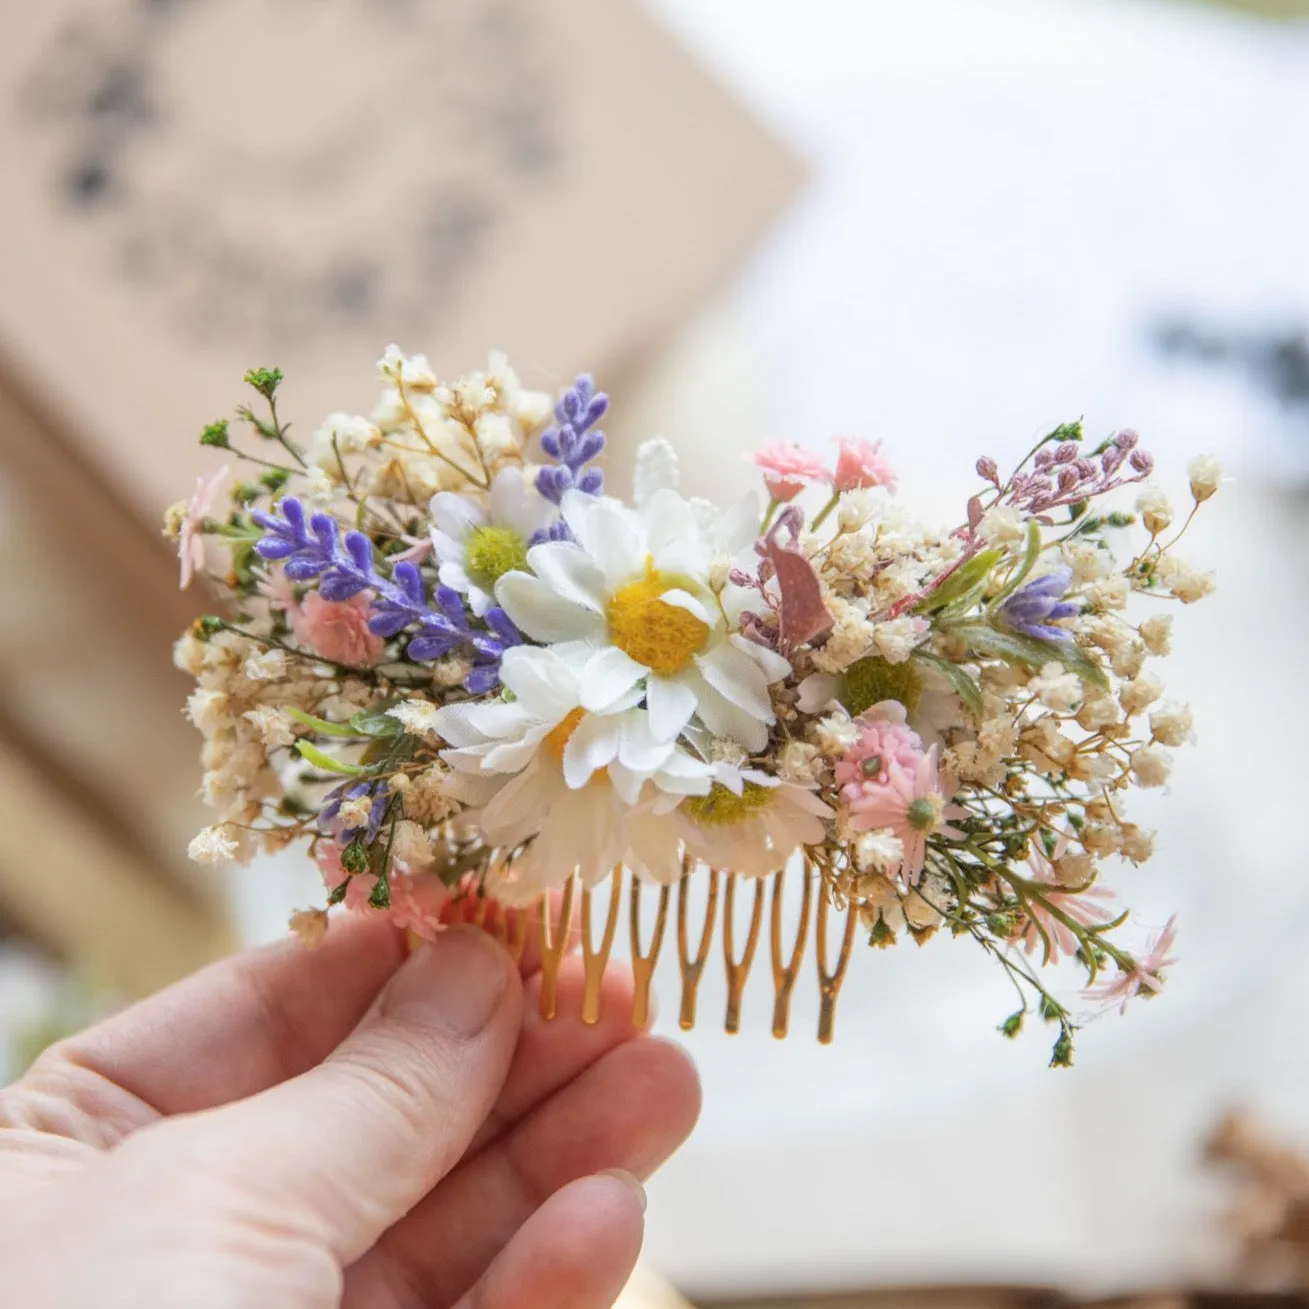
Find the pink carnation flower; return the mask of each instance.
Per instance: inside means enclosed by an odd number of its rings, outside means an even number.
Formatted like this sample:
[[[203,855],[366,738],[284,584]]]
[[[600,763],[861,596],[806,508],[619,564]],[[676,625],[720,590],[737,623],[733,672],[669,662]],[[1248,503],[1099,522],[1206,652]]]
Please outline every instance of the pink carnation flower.
[[[383,639],[370,631],[368,625],[372,595],[372,591],[364,591],[346,601],[339,602],[326,600],[316,591],[310,591],[304,598],[297,613],[291,616],[293,630],[298,640],[323,658],[336,663],[357,667],[372,666],[381,658],[385,644]]]
[[[1107,1008],[1117,1004],[1121,1013],[1125,1011],[1128,1002],[1144,990],[1149,994],[1159,993],[1164,983],[1163,971],[1177,962],[1176,958],[1169,955],[1177,934],[1176,915],[1169,919],[1164,928],[1149,941],[1146,952],[1131,969],[1119,971],[1112,977],[1086,992],[1087,999],[1102,1002]]]
[[[858,737],[835,766],[835,777],[839,785],[853,787],[846,799],[853,799],[862,794],[865,782],[883,786],[888,785],[892,766],[913,773],[924,753],[924,746],[920,736],[906,724],[904,707],[896,701],[887,701],[871,707],[855,721],[860,728]]]
[[[223,464],[209,479],[197,478],[196,489],[187,506],[179,531],[178,543],[180,567],[180,589],[186,590],[195,572],[203,569],[205,561],[204,539],[202,530],[204,521],[210,515],[222,484],[229,471],[229,465]]]
[[[855,831],[888,830],[902,841],[905,854],[898,874],[907,884],[918,885],[925,863],[927,836],[938,835],[960,840],[964,834],[945,820],[966,816],[966,811],[947,802],[952,791],[938,765],[939,748],[934,745],[909,768],[893,762],[886,771],[884,781],[878,776],[846,784],[841,791],[849,812],[849,826]]]
[[[794,443],[775,441],[754,452],[749,457],[763,472],[765,484],[771,498],[780,503],[792,501],[808,484],[830,482],[831,475],[819,453]]]
[[[1032,881],[1042,884],[1044,897],[1055,908],[1082,926],[1091,927],[1112,921],[1115,915],[1109,903],[1114,899],[1113,891],[1097,883],[1083,890],[1065,888],[1061,884],[1051,858],[1047,857],[1038,842],[1034,842],[1028,862]],[[1029,955],[1039,948],[1049,950],[1048,962],[1057,963],[1061,957],[1075,956],[1080,944],[1070,928],[1056,917],[1042,904],[1031,902],[1028,909],[1029,919],[1017,935]],[[1069,845],[1069,837],[1064,833],[1056,844],[1053,860],[1061,858]]]
[[[881,441],[873,442],[851,437],[838,437],[839,453],[833,483],[835,491],[841,492],[882,486],[894,492],[897,482],[897,477],[890,463],[881,453]]]

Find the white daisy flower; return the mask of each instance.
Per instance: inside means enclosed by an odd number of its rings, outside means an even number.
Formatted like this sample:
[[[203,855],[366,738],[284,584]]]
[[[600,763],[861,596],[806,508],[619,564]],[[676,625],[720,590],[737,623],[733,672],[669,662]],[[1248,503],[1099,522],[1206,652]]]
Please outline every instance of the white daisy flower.
[[[713,735],[733,738],[752,751],[764,750],[774,715],[767,686],[790,672],[789,661],[733,631],[738,614],[726,613],[730,599],[714,592],[708,583],[717,562],[740,554],[757,535],[757,506],[747,499],[705,530],[690,503],[668,487],[657,490],[639,512],[610,499],[569,492],[561,509],[576,542],[549,542],[532,547],[526,558],[532,572],[513,571],[500,578],[495,597],[514,623],[532,639],[546,643],[578,643],[591,652],[583,673],[582,706],[596,712],[634,693],[644,698],[654,736],[663,741],[675,740],[695,715]]]
[[[659,881],[674,882],[682,876],[682,851],[712,868],[752,877],[765,876],[784,868],[791,857],[803,847],[822,843],[826,836],[825,822],[834,812],[810,790],[753,769],[743,769],[727,764],[714,764],[712,787],[704,794],[685,798],[670,815],[663,799],[641,805],[629,823],[631,847],[637,854],[638,870]]]
[[[499,578],[510,571],[525,568],[532,535],[548,525],[555,508],[528,483],[519,467],[509,466],[497,473],[489,490],[485,508],[466,495],[440,491],[430,500],[431,540],[440,564],[439,575],[441,582],[468,596],[474,613],[482,617],[494,603],[493,590]]]
[[[629,859],[628,815],[646,787],[676,803],[688,795],[710,791],[712,769],[672,742],[655,739],[645,712],[635,706],[641,692],[636,686],[602,713],[588,712],[581,703],[586,652],[519,646],[507,651],[501,669],[502,682],[516,696],[512,702],[469,703],[447,706],[437,711],[437,729],[450,745],[442,757],[480,790],[478,821],[486,843],[508,850],[531,843],[494,887],[495,895],[516,903],[528,902],[575,871],[590,886]]]

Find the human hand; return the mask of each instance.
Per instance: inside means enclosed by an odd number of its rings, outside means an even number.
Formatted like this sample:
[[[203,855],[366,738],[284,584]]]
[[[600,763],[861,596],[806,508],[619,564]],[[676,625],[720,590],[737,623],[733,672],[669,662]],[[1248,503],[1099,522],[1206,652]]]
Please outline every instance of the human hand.
[[[519,973],[505,952],[475,928],[455,928],[406,959],[401,937],[384,921],[346,920],[312,952],[292,941],[227,959],[45,1053],[18,1083],[0,1092],[0,1273],[7,1309],[310,1307],[508,1309],[599,1309],[612,1305],[639,1253],[644,1200],[638,1184],[687,1136],[700,1107],[697,1075],[678,1047],[630,1028],[630,979],[611,966],[600,1024],[538,1018],[539,971],[528,958]],[[576,1013],[582,986],[581,961],[571,958],[560,973],[560,1012]]]

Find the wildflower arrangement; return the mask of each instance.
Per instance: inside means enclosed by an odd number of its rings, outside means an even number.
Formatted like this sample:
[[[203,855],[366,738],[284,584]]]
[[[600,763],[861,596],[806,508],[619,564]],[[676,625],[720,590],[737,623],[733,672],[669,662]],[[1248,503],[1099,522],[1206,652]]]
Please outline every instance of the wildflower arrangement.
[[[551,984],[579,894],[591,1021],[627,883],[640,1020],[675,886],[686,1026],[720,913],[733,1031],[772,884],[773,1030],[781,1036],[812,925],[826,1039],[856,932],[880,948],[946,930],[985,949],[1016,982],[1023,1005],[1001,1025],[1013,1036],[1031,1007],[1057,1029],[1052,1062],[1069,1064],[1077,1018],[1042,980],[1038,966],[1070,961],[1101,1008],[1160,990],[1176,925],[1139,944],[1101,872],[1149,859],[1155,838],[1126,817],[1130,791],[1166,784],[1173,750],[1193,738],[1190,709],[1166,702],[1156,667],[1172,641],[1168,613],[1135,614],[1135,602],[1199,601],[1213,585],[1174,553],[1175,543],[1220,482],[1214,460],[1190,465],[1191,512],[1176,530],[1167,498],[1149,486],[1116,496],[1151,476],[1154,461],[1129,430],[1093,445],[1076,422],[1049,432],[1006,477],[990,457],[976,462],[982,487],[945,531],[921,527],[897,508],[895,471],[878,443],[840,437],[833,458],[778,442],[753,454],[761,489],[724,509],[680,493],[675,452],[660,439],[641,446],[630,497],[608,496],[599,464],[608,399],[585,374],[555,398],[525,389],[502,357],[452,385],[439,381],[424,358],[389,348],[379,364],[383,395],[371,417],[332,413],[306,445],[294,441],[278,410],[279,370],[250,371],[253,402],[203,430],[201,443],[245,462],[252,475],[225,488],[226,464],[167,516],[185,584],[202,573],[229,597],[223,613],[199,619],[176,646],[176,663],[198,680],[187,711],[203,735],[204,797],[220,816],[191,843],[195,860],[219,863],[305,841],[323,875],[328,907],[388,916],[418,937],[433,937],[452,917],[471,916],[520,949],[527,930],[539,930]],[[591,941],[592,888],[613,878],[601,942]],[[310,941],[327,930],[327,910],[301,910],[292,925]],[[641,945],[641,888],[657,895],[653,944]],[[788,875],[801,924],[785,929],[781,890]],[[736,897],[754,892],[747,933],[734,923]],[[704,883],[708,910],[690,908],[688,885]]]

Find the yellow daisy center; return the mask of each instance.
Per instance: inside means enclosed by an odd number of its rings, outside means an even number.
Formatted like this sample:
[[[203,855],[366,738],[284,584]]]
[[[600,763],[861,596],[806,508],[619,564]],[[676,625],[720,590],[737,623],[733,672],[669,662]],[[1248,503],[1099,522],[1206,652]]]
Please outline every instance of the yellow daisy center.
[[[465,570],[471,581],[484,590],[492,590],[497,581],[508,572],[526,570],[528,543],[519,532],[508,526],[489,524],[477,528],[469,535],[465,547]]]
[[[720,783],[714,783],[707,795],[688,797],[683,803],[683,809],[692,820],[704,826],[713,827],[729,826],[743,821],[768,806],[774,798],[775,789],[747,781],[740,796]]]
[[[670,590],[681,589],[678,578],[656,571],[648,560],[644,576],[619,588],[610,599],[606,610],[611,642],[635,660],[661,675],[673,675],[685,668],[703,647],[710,630],[707,624],[680,606],[665,602],[661,597]]]
[[[562,763],[563,754],[569,740],[584,717],[584,711],[580,706],[573,709],[543,738],[542,745],[546,752],[554,758],[556,762]]]

